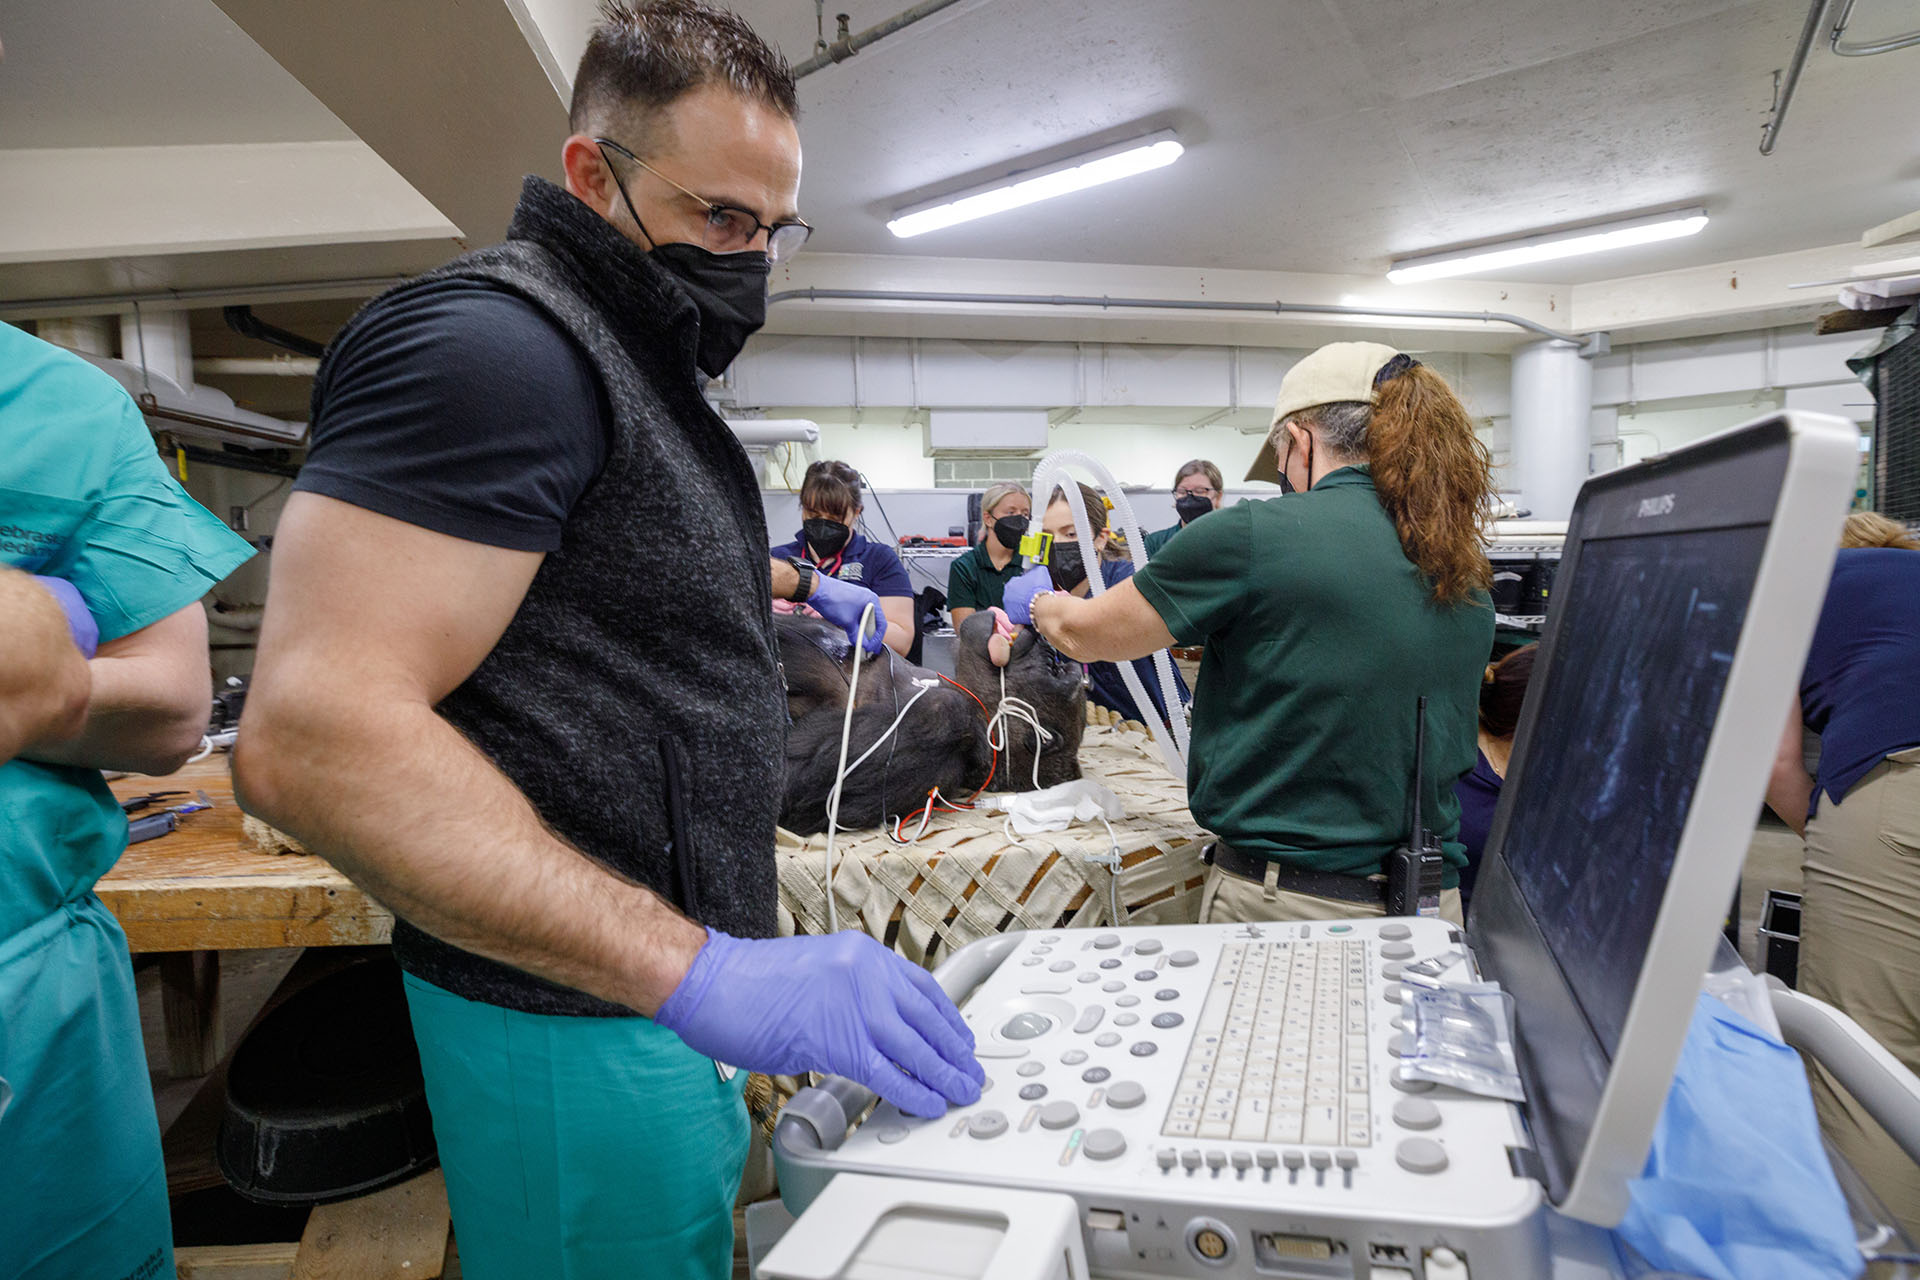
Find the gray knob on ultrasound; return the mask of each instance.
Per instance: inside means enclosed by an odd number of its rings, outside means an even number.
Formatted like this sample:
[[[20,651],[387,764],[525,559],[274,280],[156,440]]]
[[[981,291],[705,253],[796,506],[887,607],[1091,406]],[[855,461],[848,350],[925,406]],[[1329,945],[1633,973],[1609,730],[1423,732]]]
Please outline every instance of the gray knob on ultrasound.
[[[976,1139],[987,1140],[1004,1134],[1009,1126],[1004,1114],[996,1110],[989,1110],[977,1113],[968,1119],[967,1124],[969,1134]]]

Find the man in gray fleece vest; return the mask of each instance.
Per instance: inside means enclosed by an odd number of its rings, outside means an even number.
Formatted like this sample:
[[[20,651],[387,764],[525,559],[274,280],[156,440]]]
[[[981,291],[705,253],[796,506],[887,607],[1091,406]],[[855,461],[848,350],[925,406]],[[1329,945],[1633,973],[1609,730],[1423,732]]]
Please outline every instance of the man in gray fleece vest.
[[[857,635],[872,594],[768,559],[765,521],[748,458],[700,393],[763,320],[767,273],[808,235],[796,212],[800,165],[791,69],[738,18],[688,0],[644,0],[607,8],[577,72],[563,188],[529,177],[505,243],[468,254],[373,301],[338,336],[315,379],[311,454],[278,527],[267,617],[234,769],[243,804],[324,854],[397,914],[395,933],[465,1273],[477,1277],[723,1277],[731,1266],[731,1205],[749,1141],[738,1069],[846,1074],[924,1117],[977,1099],[982,1076],[961,1018],[928,975],[861,934],[775,939],[774,827],[781,791],[785,703],[770,615],[771,594],[804,599]]]

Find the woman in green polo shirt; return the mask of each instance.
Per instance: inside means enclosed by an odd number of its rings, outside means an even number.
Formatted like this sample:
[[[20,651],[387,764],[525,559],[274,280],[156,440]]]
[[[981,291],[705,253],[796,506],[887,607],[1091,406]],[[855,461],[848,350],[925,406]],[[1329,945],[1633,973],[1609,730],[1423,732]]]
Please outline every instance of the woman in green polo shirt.
[[[1493,638],[1489,566],[1482,546],[1490,463],[1465,410],[1441,377],[1412,359],[1379,344],[1339,342],[1306,356],[1285,378],[1265,445],[1247,479],[1280,482],[1283,495],[1219,510],[1188,527],[1130,580],[1089,601],[1046,591],[1047,584],[1028,574],[1008,587],[1005,608],[1016,622],[1028,619],[1059,649],[1078,660],[1131,660],[1174,643],[1206,646],[1193,707],[1189,773],[1190,805],[1199,822],[1220,837],[1202,901],[1202,920],[1334,918],[1382,913],[1385,857],[1408,837],[1417,698],[1428,697],[1424,821],[1443,844],[1446,867],[1442,914],[1459,922],[1458,870],[1466,863],[1453,784],[1475,764],[1477,691]]]
[[[983,539],[952,563],[949,571],[948,606],[953,627],[957,630],[969,615],[981,609],[1001,606],[1006,584],[1021,573],[1017,548],[1031,518],[1031,500],[1026,490],[1016,483],[1000,483],[988,489],[982,499]]]

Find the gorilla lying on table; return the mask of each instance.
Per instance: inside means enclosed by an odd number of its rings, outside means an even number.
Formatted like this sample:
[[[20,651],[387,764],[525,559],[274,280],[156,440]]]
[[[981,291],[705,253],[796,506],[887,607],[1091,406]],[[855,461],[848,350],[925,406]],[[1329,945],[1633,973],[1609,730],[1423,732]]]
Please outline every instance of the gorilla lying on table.
[[[950,802],[971,798],[992,771],[991,790],[1017,791],[1033,788],[1035,740],[1030,726],[1010,718],[1005,722],[1008,741],[996,764],[988,740],[988,716],[1001,704],[1003,671],[1005,697],[1027,702],[1051,736],[1039,755],[1039,786],[1043,788],[1081,777],[1077,755],[1085,724],[1085,678],[1080,665],[1063,658],[1028,628],[1017,632],[1004,669],[989,655],[995,620],[984,610],[968,618],[958,633],[955,667],[959,687],[886,651],[861,663],[847,762],[858,760],[918,694],[896,733],[846,778],[837,817],[840,830],[872,828],[923,807],[934,787]],[[852,664],[852,647],[842,630],[816,617],[789,614],[775,618],[790,714],[782,826],[804,836],[826,830],[828,798],[835,778]],[[936,684],[922,693],[925,680]]]

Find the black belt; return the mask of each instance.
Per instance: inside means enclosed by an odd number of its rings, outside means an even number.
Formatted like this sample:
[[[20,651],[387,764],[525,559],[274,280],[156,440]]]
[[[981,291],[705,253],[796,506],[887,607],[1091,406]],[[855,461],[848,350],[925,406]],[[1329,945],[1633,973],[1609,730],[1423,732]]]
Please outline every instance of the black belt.
[[[1215,841],[1203,850],[1203,860],[1225,873],[1263,885],[1270,867],[1277,868],[1277,887],[1293,892],[1342,901],[1383,906],[1387,890],[1385,876],[1365,877],[1291,867],[1287,863],[1259,854],[1236,849],[1224,841]]]

